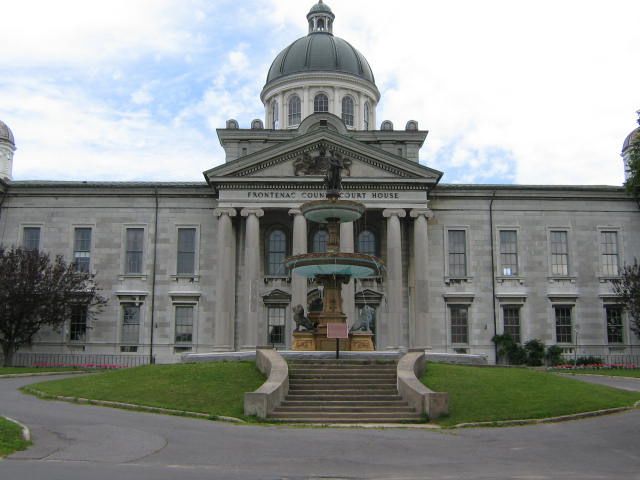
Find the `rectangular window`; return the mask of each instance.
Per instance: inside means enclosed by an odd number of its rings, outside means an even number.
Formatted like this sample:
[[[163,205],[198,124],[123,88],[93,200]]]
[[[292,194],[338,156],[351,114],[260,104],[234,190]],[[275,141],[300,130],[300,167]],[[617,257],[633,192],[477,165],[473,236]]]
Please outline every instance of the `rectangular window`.
[[[554,309],[555,313],[556,333],[556,343],[573,343],[572,330],[572,306],[555,306]]]
[[[25,250],[36,251],[40,250],[40,235],[41,231],[40,227],[24,227],[23,232],[23,247]]]
[[[467,277],[466,254],[466,230],[448,230],[448,245],[449,277]]]
[[[73,260],[76,271],[84,273],[89,273],[90,269],[91,251],[91,240],[92,232],[91,228],[75,228],[74,235],[74,256]]]
[[[503,306],[503,312],[504,334],[507,334],[511,336],[516,343],[521,343],[520,311],[520,306]]]
[[[517,234],[517,231],[513,230],[500,230],[500,263],[503,276],[514,276],[518,274]]]
[[[70,320],[69,340],[73,342],[84,342],[86,338],[87,322],[87,307],[84,305],[74,305],[71,307]]]
[[[190,305],[177,305],[175,308],[175,343],[180,343],[184,344],[186,343],[191,344],[193,340],[194,309],[194,306]]]
[[[551,260],[551,275],[566,276],[569,274],[569,269],[568,240],[567,231],[551,231],[550,234]]]
[[[285,324],[286,308],[278,306],[270,306],[268,309],[268,343],[272,345],[284,345],[285,341]]]
[[[451,333],[451,342],[454,344],[468,344],[468,307],[464,305],[450,305]]]
[[[139,342],[140,318],[140,306],[133,304],[122,304],[122,321],[121,342],[122,344],[137,345]]]
[[[622,307],[617,305],[605,306],[606,313],[607,331],[607,340],[609,344],[620,344],[624,342],[623,327]]]
[[[125,274],[141,274],[143,271],[143,256],[144,234],[144,228],[126,228],[126,247],[125,270]]]
[[[177,268],[177,275],[195,275],[196,244],[196,228],[178,228],[178,235]]]
[[[607,276],[619,276],[619,270],[618,241],[618,236],[616,231],[601,231],[601,246],[602,256],[601,254],[602,270],[603,274]]]

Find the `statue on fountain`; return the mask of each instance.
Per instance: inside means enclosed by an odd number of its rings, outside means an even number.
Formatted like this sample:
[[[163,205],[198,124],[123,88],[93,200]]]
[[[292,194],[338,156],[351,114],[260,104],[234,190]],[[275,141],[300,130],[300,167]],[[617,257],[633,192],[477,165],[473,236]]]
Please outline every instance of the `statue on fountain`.
[[[317,325],[312,320],[305,316],[305,311],[302,305],[299,304],[292,308],[293,314],[293,319],[296,325],[295,332],[299,332],[302,327],[306,331],[314,331]]]
[[[339,197],[341,189],[341,171],[345,168],[344,161],[341,155],[332,152],[332,154],[327,157],[328,162],[327,173],[326,171],[325,181],[327,188],[327,197]]]

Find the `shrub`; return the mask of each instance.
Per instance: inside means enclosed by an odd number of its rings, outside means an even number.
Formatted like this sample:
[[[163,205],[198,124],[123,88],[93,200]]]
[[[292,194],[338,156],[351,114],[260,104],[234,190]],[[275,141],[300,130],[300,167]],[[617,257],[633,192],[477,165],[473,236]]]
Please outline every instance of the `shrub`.
[[[547,348],[545,357],[548,365],[555,366],[563,363],[562,354],[563,351],[562,348],[556,345],[552,345]]]
[[[540,340],[536,339],[532,339],[525,343],[524,348],[526,352],[527,365],[532,366],[542,366],[545,354],[545,344]]]

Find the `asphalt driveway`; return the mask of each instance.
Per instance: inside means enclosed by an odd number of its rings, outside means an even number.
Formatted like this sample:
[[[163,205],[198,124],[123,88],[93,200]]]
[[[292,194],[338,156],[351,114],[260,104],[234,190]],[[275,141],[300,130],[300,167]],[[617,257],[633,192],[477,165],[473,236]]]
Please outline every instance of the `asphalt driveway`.
[[[27,424],[32,430],[34,447],[0,461],[0,479],[61,480],[196,479],[484,479],[520,478],[525,479],[640,479],[640,411],[569,422],[522,427],[448,430],[302,428],[239,425],[42,400],[20,393],[17,388],[46,378],[0,379],[0,412]]]

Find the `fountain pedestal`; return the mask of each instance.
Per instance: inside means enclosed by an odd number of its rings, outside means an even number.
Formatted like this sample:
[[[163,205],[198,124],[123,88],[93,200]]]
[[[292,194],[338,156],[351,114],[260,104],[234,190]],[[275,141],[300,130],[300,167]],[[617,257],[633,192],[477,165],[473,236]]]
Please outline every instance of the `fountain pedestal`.
[[[328,191],[326,200],[308,202],[302,205],[301,210],[306,219],[313,222],[326,224],[328,233],[327,252],[322,252],[296,255],[286,259],[286,266],[300,275],[313,278],[323,287],[323,308],[321,312],[311,312],[308,317],[315,325],[315,329],[307,331],[294,331],[292,350],[305,351],[331,351],[336,349],[336,339],[327,338],[327,325],[334,323],[347,324],[347,317],[342,308],[342,285],[348,283],[353,278],[361,278],[375,274],[379,275],[382,265],[381,261],[374,256],[358,253],[340,252],[340,223],[352,222],[360,218],[366,208],[358,202],[339,200],[339,194],[334,191]],[[372,339],[373,335],[370,331],[349,332],[349,338],[340,339],[340,349],[344,351],[373,351],[374,347]]]

